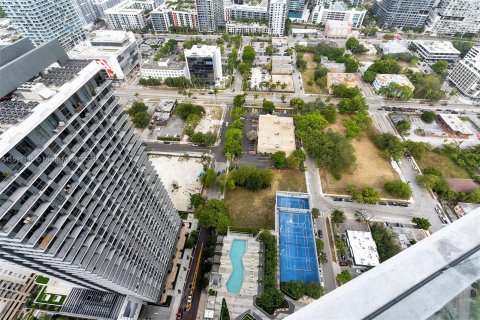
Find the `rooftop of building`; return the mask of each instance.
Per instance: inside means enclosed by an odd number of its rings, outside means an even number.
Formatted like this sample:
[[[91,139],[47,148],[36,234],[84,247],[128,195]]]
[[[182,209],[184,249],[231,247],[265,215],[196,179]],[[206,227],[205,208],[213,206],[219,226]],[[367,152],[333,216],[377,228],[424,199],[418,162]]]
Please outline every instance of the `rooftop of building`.
[[[200,44],[198,45],[193,45],[191,49],[186,49],[185,48],[184,53],[186,57],[193,56],[207,57],[211,57],[214,55],[215,51],[220,49],[216,46],[212,45],[204,45]]]
[[[355,265],[362,266],[376,266],[380,264],[379,257],[376,245],[373,239],[371,232],[361,231],[346,230],[346,234],[348,241],[353,257]]]
[[[155,109],[156,112],[171,113],[173,110],[175,106],[177,101],[172,99],[161,99]]]
[[[400,85],[406,85],[413,89],[415,89],[413,85],[410,81],[405,75],[395,74],[377,74],[375,80],[380,83],[386,85],[390,83],[396,83]]]
[[[327,20],[326,23],[326,27],[331,28],[347,28],[351,27],[351,22],[347,21],[331,20]]]
[[[101,67],[93,61],[85,60],[67,60],[65,64],[61,66],[56,62],[44,69],[44,75],[38,75],[33,79],[22,84],[15,90],[11,99],[0,102],[0,156],[2,156],[15,145],[27,134],[63,103],[66,99],[72,95],[79,89],[97,72],[101,70]]]
[[[194,0],[168,0],[158,8],[156,10],[166,9],[170,9],[176,11],[180,11],[189,12],[196,11],[196,5]]]
[[[144,9],[135,7],[135,2],[139,1],[137,0],[125,0],[111,8],[104,10],[105,14],[136,14],[143,13]],[[147,0],[142,0],[145,1]]]
[[[334,73],[330,72],[328,73],[327,74],[327,81],[331,84],[343,84],[347,86],[355,86],[359,80],[357,75],[353,73]]]
[[[382,51],[389,53],[394,53],[409,52],[408,48],[401,43],[400,41],[392,40],[390,41],[388,41],[385,43],[380,44]]]
[[[447,182],[451,190],[452,190],[456,192],[461,192],[468,193],[480,188],[480,186],[472,179],[449,178],[448,178],[447,177]]]
[[[451,42],[447,41],[422,40],[415,40],[417,41],[412,41],[418,46],[420,46],[427,51],[427,52],[432,54],[439,53],[446,54],[444,53],[451,54],[459,55],[462,53],[455,48]]]
[[[463,134],[470,135],[474,134],[474,132],[464,125],[463,121],[456,115],[452,114],[444,114],[442,113],[437,115],[440,117],[440,118],[452,131],[457,132]]]
[[[149,60],[143,62],[141,66],[142,69],[146,69],[167,70],[182,70],[185,66],[186,64],[184,60],[182,60],[176,56],[172,56],[170,57],[164,58],[157,61]]]
[[[242,4],[236,4],[231,0],[226,0],[224,5],[229,7],[244,8],[267,8],[268,6],[268,0],[247,0]]]
[[[100,56],[104,56],[117,55],[124,51],[127,46],[136,41],[133,32],[128,32],[116,30],[98,30],[91,39],[77,45],[68,52],[68,55],[73,58],[87,58],[89,57],[94,58]]]
[[[278,151],[292,152],[296,148],[295,144],[294,125],[293,118],[289,117],[282,117],[271,115],[259,115],[258,132],[258,150],[271,150],[278,149]]]

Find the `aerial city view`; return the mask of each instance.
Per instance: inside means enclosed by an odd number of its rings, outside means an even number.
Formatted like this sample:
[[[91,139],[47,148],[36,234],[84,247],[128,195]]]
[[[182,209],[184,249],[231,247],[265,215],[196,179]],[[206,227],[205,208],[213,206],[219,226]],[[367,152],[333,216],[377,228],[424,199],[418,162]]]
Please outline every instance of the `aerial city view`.
[[[480,320],[480,0],[0,0],[0,320],[274,320],[384,319],[401,320]]]

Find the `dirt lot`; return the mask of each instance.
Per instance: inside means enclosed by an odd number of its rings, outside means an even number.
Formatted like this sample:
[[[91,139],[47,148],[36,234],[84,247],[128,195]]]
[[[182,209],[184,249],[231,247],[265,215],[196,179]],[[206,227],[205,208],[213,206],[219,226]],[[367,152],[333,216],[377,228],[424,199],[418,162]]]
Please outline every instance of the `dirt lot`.
[[[275,92],[276,91],[293,92],[294,90],[293,79],[292,75],[277,75],[275,74],[271,76],[272,78],[272,83],[275,83],[280,82],[280,84],[286,83],[285,84],[287,85],[285,89],[282,89],[280,85],[275,88]]]
[[[201,192],[201,183],[198,177],[203,170],[203,164],[199,158],[193,158],[185,159],[184,157],[170,156],[161,156],[153,155],[149,157],[157,171],[176,209],[182,211],[187,211],[190,201],[190,194]],[[177,184],[178,188],[173,187],[173,181]]]
[[[446,156],[436,153],[432,151],[428,151],[422,159],[417,161],[421,169],[430,166],[434,167],[440,170],[443,174],[445,178],[453,178],[470,179],[468,172],[464,169],[458,166],[450,159]]]
[[[271,188],[254,192],[243,188],[237,188],[226,193],[225,198],[228,214],[232,222],[232,226],[243,227],[264,228],[273,229],[275,221],[274,215],[275,205],[275,197],[276,191],[286,191],[307,192],[305,182],[304,173],[292,170],[273,170],[274,175]]]
[[[305,93],[309,94],[310,93],[317,94],[326,93],[326,90],[319,87],[315,82],[311,85],[308,85],[307,82],[314,79],[314,72],[317,65],[317,63],[313,61],[313,54],[311,53],[305,53],[304,52],[303,57],[307,62],[307,68],[306,70],[302,72],[302,78],[304,86],[305,92]]]
[[[353,184],[360,186],[370,186],[374,188],[383,195],[387,196],[387,193],[382,189],[385,182],[398,179],[398,176],[391,166],[390,162],[386,160],[379,155],[379,151],[375,146],[372,140],[366,134],[359,139],[352,140],[352,145],[354,149],[357,160],[353,172],[347,175],[343,175],[341,179],[337,180],[326,170],[320,169],[323,191],[327,193],[334,193],[345,194],[348,185]],[[342,124],[342,120],[347,116],[338,116],[337,123],[330,126],[334,131],[343,134],[345,130]]]

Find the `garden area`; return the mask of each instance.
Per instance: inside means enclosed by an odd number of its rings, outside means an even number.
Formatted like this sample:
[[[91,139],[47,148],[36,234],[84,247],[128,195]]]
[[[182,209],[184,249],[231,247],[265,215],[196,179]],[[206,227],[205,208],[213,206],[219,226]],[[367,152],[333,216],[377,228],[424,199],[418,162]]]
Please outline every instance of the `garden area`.
[[[275,202],[275,195],[277,190],[301,192],[307,192],[304,173],[296,170],[272,170],[272,179],[270,187],[263,189],[252,191],[243,187],[236,187],[232,190],[226,192],[225,197],[225,202],[227,209],[227,213],[231,221],[233,226],[238,227],[262,228],[273,229],[275,220],[274,216]]]

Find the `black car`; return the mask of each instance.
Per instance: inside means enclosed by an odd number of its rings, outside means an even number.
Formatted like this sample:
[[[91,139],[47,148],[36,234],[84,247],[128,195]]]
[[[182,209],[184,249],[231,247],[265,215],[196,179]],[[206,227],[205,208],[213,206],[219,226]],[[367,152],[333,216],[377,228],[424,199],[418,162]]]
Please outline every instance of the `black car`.
[[[322,238],[323,236],[323,231],[322,230],[318,230],[318,234],[319,238]]]
[[[399,205],[399,206],[403,207],[407,207],[410,206],[406,203],[401,203],[397,205]]]
[[[476,298],[477,296],[477,291],[474,289],[473,288],[470,292],[470,297],[472,298]]]
[[[339,202],[343,201],[343,199],[338,197],[333,198],[333,201],[338,201]]]
[[[478,281],[473,283],[472,283],[471,287],[472,285],[472,288],[478,289],[479,284]]]

